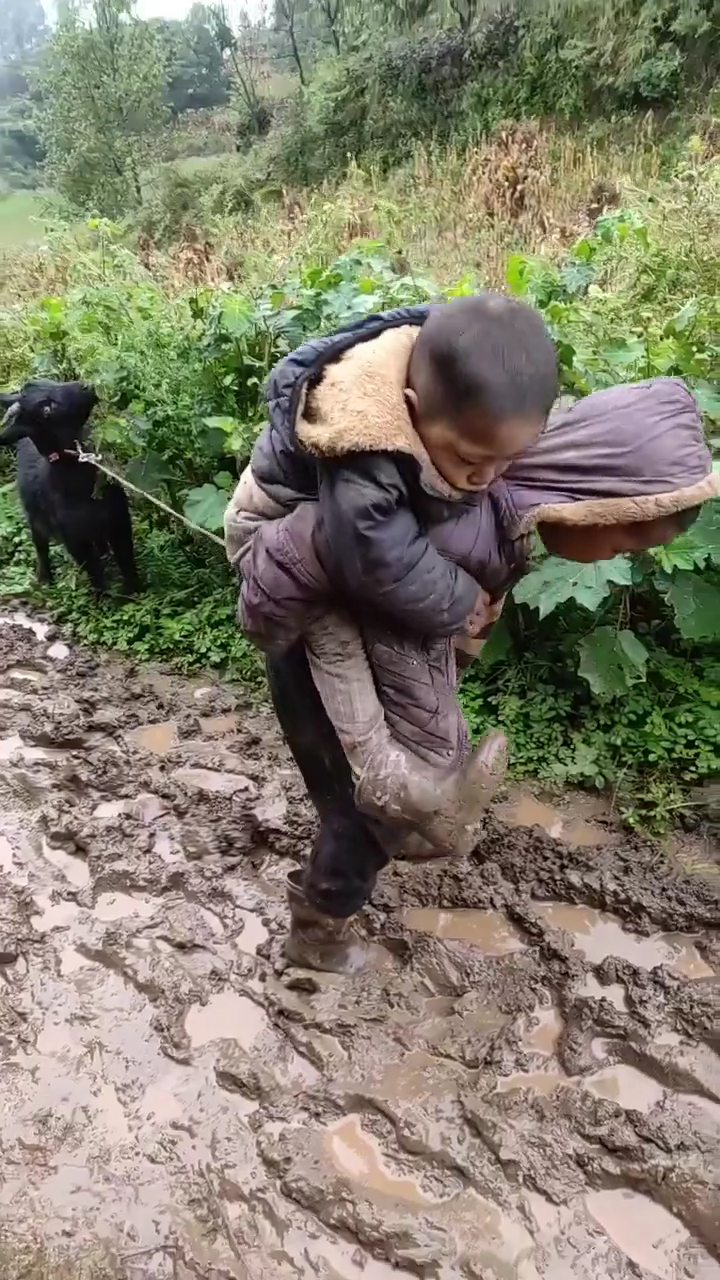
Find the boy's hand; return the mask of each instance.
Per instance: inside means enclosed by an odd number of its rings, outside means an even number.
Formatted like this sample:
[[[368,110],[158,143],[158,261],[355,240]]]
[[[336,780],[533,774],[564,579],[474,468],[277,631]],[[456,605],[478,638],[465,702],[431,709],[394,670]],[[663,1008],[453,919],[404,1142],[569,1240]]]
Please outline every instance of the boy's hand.
[[[505,596],[492,604],[488,593],[480,589],[475,607],[467,620],[465,634],[473,638],[483,638],[483,634],[499,617],[503,607]]]
[[[465,634],[473,638],[479,638],[484,628],[487,624],[489,611],[491,607],[488,593],[481,589],[478,594],[474,608],[466,621]]]

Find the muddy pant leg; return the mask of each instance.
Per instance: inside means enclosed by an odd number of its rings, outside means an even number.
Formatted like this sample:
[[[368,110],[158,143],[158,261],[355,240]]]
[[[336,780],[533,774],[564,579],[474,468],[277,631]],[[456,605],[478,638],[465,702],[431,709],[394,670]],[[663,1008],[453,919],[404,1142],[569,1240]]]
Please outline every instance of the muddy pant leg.
[[[297,764],[320,819],[320,828],[304,878],[303,889],[308,899],[318,910],[338,918],[346,918],[358,911],[370,898],[378,872],[389,862],[389,856],[373,832],[374,824],[363,817],[356,808],[353,797],[354,787],[350,767],[314,684],[303,643],[298,643],[284,655],[267,659],[268,680],[273,704],[283,733]]]
[[[384,755],[392,746],[383,708],[358,625],[346,614],[333,610],[308,626],[304,633],[305,648],[312,678],[328,716],[335,730],[355,781],[359,778],[370,761]]]
[[[457,695],[457,678],[455,645],[452,639],[428,640],[414,635],[389,632],[386,628],[364,623],[362,636],[370,665],[378,685],[390,737],[410,755],[447,774],[461,768],[469,753],[469,736]]]

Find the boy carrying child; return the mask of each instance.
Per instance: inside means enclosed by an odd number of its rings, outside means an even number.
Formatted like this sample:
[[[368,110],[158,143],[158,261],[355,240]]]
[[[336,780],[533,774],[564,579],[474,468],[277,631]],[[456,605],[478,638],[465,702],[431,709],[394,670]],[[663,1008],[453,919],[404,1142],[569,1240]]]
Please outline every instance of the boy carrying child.
[[[512,298],[486,295],[388,313],[302,347],[276,367],[268,387],[269,419],[225,516],[228,556],[241,575],[240,624],[268,656],[268,674],[276,712],[320,817],[321,827],[308,868],[289,877],[292,930],[287,953],[298,963],[348,972],[363,962],[363,947],[348,922],[371,894],[377,871],[413,839],[438,852],[472,848],[481,816],[505,770],[503,735],[490,733],[473,752],[456,696],[456,652],[472,646],[497,616],[505,595],[527,568],[527,535],[536,526],[549,551],[587,561],[670,541],[689,521],[687,513],[718,491],[695,402],[680,380],[663,379],[595,394],[545,425],[558,391],[556,352],[539,315]]]

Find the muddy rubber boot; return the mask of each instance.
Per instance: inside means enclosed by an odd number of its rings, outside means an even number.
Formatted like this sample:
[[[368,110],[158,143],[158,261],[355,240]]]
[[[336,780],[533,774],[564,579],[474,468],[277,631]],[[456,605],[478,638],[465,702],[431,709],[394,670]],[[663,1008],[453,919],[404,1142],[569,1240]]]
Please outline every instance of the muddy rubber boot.
[[[432,846],[439,856],[470,852],[476,842],[480,820],[505,775],[507,764],[507,741],[501,732],[489,732],[482,740],[461,769],[448,772],[423,761],[394,744],[383,748],[367,765],[356,784],[355,799],[360,810],[375,817],[409,827]]]
[[[471,852],[478,840],[483,815],[491,803],[507,772],[507,739],[501,731],[489,731],[480,741],[463,768],[459,789],[460,810],[462,827],[456,847],[457,853],[464,854]]]
[[[359,938],[352,925],[352,919],[336,918],[322,913],[309,902],[302,887],[302,871],[296,870],[287,875],[287,888],[291,919],[290,933],[285,944],[285,954],[290,961],[300,967],[340,974],[353,974],[363,968],[368,958],[368,945]]]

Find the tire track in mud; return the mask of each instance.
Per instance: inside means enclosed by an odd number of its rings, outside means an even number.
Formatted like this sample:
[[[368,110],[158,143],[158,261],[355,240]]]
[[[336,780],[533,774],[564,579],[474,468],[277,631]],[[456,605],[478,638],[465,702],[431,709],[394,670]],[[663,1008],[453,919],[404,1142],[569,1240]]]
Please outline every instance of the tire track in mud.
[[[44,625],[10,615],[0,623],[0,1051],[2,1058],[0,1273],[4,1280],[115,1280],[325,1277],[329,1280],[401,1280],[408,1276],[481,1280],[720,1278],[720,1024],[717,872],[685,872],[659,849],[568,813],[570,844],[514,823],[511,805],[498,805],[474,856],[462,864],[396,864],[387,870],[363,922],[374,943],[372,967],[353,981],[288,969],[282,959],[285,873],[306,855],[314,824],[299,782],[271,720],[226,688],[91,655],[55,639]]]

